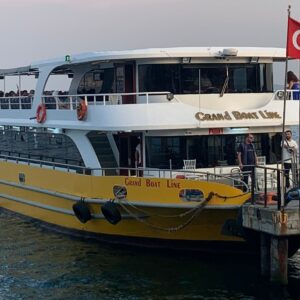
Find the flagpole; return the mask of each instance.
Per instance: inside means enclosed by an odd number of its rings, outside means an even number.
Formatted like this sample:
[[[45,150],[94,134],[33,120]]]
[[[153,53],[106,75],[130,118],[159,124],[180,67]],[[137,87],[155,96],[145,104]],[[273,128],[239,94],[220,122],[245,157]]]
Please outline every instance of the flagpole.
[[[300,166],[300,162],[299,149],[297,152],[296,159],[297,173],[296,171],[297,183],[297,187],[299,187],[300,185],[300,170],[299,172]],[[298,116],[298,120],[299,124],[298,125],[298,145],[300,145],[300,99],[298,102],[298,110],[299,108]],[[299,67],[298,73],[298,80],[300,77],[300,60],[298,60],[298,69]]]
[[[285,191],[284,182],[285,178],[284,169],[284,164],[283,153],[284,149],[285,133],[286,105],[287,95],[287,82],[288,62],[288,40],[289,24],[287,27],[287,38],[286,49],[285,68],[284,91],[284,96],[283,115],[282,131],[281,152],[281,194],[280,201],[281,201],[280,205],[281,209],[284,209],[284,197]],[[288,20],[289,20],[291,8],[291,4],[288,7]]]

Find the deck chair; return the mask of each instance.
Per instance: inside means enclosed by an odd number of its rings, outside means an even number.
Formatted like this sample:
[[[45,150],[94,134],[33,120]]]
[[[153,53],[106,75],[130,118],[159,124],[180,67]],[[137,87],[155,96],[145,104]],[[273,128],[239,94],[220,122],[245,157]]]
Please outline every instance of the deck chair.
[[[266,165],[266,157],[264,156],[257,156],[257,161],[258,165]]]
[[[196,159],[191,159],[193,160],[183,160],[184,164],[183,169],[186,170],[195,170],[196,168]]]

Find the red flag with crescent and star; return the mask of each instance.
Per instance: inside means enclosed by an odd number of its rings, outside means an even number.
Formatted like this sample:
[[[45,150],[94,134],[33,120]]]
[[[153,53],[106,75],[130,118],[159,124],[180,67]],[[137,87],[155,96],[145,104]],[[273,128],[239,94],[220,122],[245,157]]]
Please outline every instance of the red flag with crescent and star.
[[[300,22],[297,21],[289,17],[288,20],[288,27],[287,46],[287,56],[290,58],[296,58],[300,59]]]

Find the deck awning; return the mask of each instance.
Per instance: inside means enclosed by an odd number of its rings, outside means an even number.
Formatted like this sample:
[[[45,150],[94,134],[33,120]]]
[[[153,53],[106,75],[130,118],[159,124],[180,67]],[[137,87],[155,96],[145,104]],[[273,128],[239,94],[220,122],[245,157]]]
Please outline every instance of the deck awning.
[[[35,68],[30,67],[32,66],[25,66],[23,67],[14,68],[6,69],[0,69],[0,76],[10,76],[27,75],[32,75],[38,72],[39,71]]]

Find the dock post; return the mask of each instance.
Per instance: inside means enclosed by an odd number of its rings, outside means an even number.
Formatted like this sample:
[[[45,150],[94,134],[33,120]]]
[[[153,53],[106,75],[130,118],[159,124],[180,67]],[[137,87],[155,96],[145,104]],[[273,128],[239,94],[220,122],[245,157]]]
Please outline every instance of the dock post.
[[[288,263],[288,239],[285,237],[281,237],[271,236],[270,251],[270,279],[272,282],[287,285],[288,281],[287,273]]]
[[[270,275],[270,236],[267,234],[262,232],[260,235],[260,263],[261,275],[265,277],[269,277]]]

